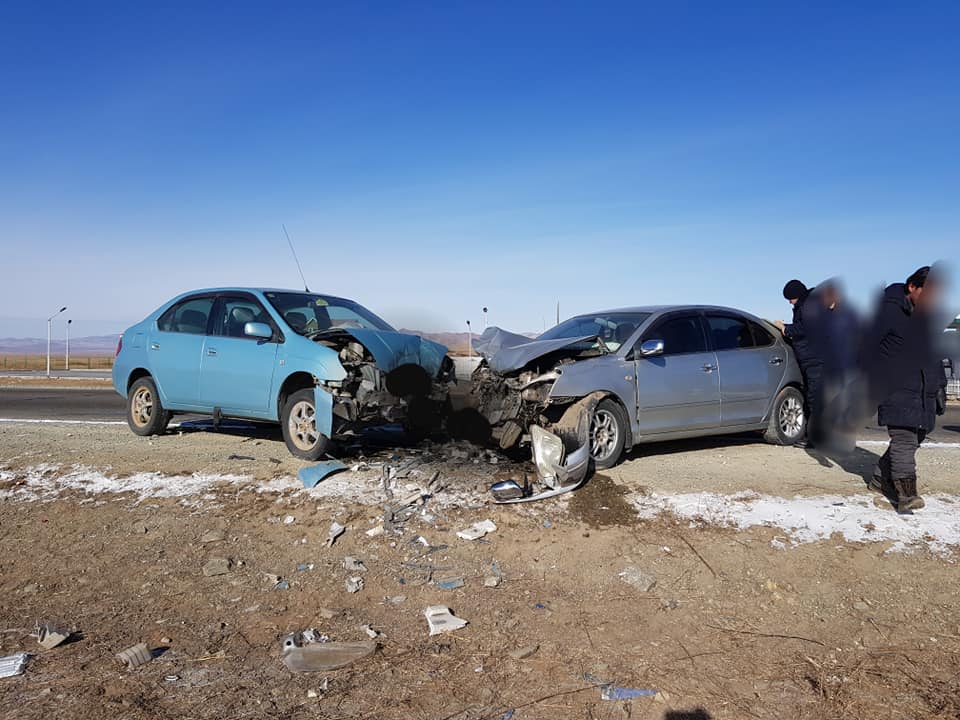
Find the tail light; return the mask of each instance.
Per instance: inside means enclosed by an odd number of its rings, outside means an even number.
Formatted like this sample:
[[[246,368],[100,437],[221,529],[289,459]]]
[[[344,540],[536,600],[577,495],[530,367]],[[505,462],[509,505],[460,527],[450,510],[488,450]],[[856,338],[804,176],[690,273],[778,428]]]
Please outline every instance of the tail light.
[[[122,347],[122,342],[123,336],[121,335],[118,341],[118,344],[116,350],[115,357],[118,356],[121,351]]]

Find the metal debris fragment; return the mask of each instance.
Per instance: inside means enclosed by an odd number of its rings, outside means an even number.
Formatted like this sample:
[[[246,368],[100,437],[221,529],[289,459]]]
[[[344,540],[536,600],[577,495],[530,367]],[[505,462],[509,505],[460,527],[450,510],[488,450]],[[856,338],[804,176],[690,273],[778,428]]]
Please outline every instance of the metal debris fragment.
[[[457,537],[466,540],[473,541],[481,538],[488,534],[497,530],[497,527],[492,520],[487,519],[483,521],[478,522],[462,531],[457,531]]]
[[[141,643],[120,652],[115,656],[117,661],[122,664],[126,664],[128,670],[133,670],[138,667],[150,662],[153,658],[151,651],[146,644]]]

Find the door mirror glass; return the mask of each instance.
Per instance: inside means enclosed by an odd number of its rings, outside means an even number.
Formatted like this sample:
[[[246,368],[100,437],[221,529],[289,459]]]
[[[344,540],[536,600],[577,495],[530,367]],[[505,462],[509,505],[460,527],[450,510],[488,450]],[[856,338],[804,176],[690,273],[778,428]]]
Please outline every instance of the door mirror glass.
[[[655,357],[663,354],[665,346],[663,340],[657,339],[651,339],[643,342],[640,348],[640,355],[643,357]]]
[[[273,336],[273,332],[270,326],[266,323],[254,322],[247,322],[244,326],[244,334],[245,336],[259,339],[268,340]]]

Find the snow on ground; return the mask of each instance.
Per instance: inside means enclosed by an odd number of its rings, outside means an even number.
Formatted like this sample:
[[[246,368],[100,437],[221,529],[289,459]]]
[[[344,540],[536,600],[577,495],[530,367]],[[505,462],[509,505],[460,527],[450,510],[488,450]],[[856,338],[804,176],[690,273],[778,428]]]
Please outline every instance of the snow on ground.
[[[712,493],[636,496],[630,498],[642,518],[652,518],[666,511],[693,524],[705,524],[745,529],[757,526],[776,528],[783,531],[792,545],[827,540],[836,532],[849,542],[893,542],[890,551],[905,551],[912,547],[924,545],[937,554],[949,555],[960,543],[960,496],[925,495],[926,507],[912,514],[897,514],[884,499],[879,506],[874,502],[878,496],[860,494],[849,496],[831,495],[785,498],[746,491],[735,495],[721,495]],[[785,548],[784,543],[774,539],[773,545]]]

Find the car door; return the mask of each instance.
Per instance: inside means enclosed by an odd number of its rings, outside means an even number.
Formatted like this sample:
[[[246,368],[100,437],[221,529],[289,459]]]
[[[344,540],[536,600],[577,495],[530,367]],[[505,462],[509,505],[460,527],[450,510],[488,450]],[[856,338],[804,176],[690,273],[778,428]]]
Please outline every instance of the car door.
[[[716,370],[717,361],[713,352],[708,349],[700,315],[696,312],[686,312],[666,316],[656,321],[643,334],[634,347],[633,355],[637,380],[638,430],[640,435],[696,430],[718,426],[721,421],[719,379]],[[663,342],[663,354],[644,358],[639,350],[646,340],[658,340]]]
[[[151,332],[147,351],[149,368],[158,388],[168,407],[199,409],[201,405],[199,391],[202,353],[215,299],[211,294],[186,297],[169,308],[157,319],[157,332]]]
[[[221,410],[224,414],[257,416],[267,414],[272,407],[272,386],[279,344],[280,332],[273,321],[255,296],[244,294],[220,295],[216,305],[211,335],[207,338],[202,356],[202,366],[200,378],[200,395],[204,404]],[[244,331],[246,324],[250,322],[268,324],[274,333],[270,339],[248,337]]]
[[[777,390],[785,368],[783,353],[778,352],[772,335],[756,323],[743,316],[727,312],[706,312],[705,321],[711,346],[716,354],[719,372],[722,423],[726,426],[748,425],[762,422]]]

